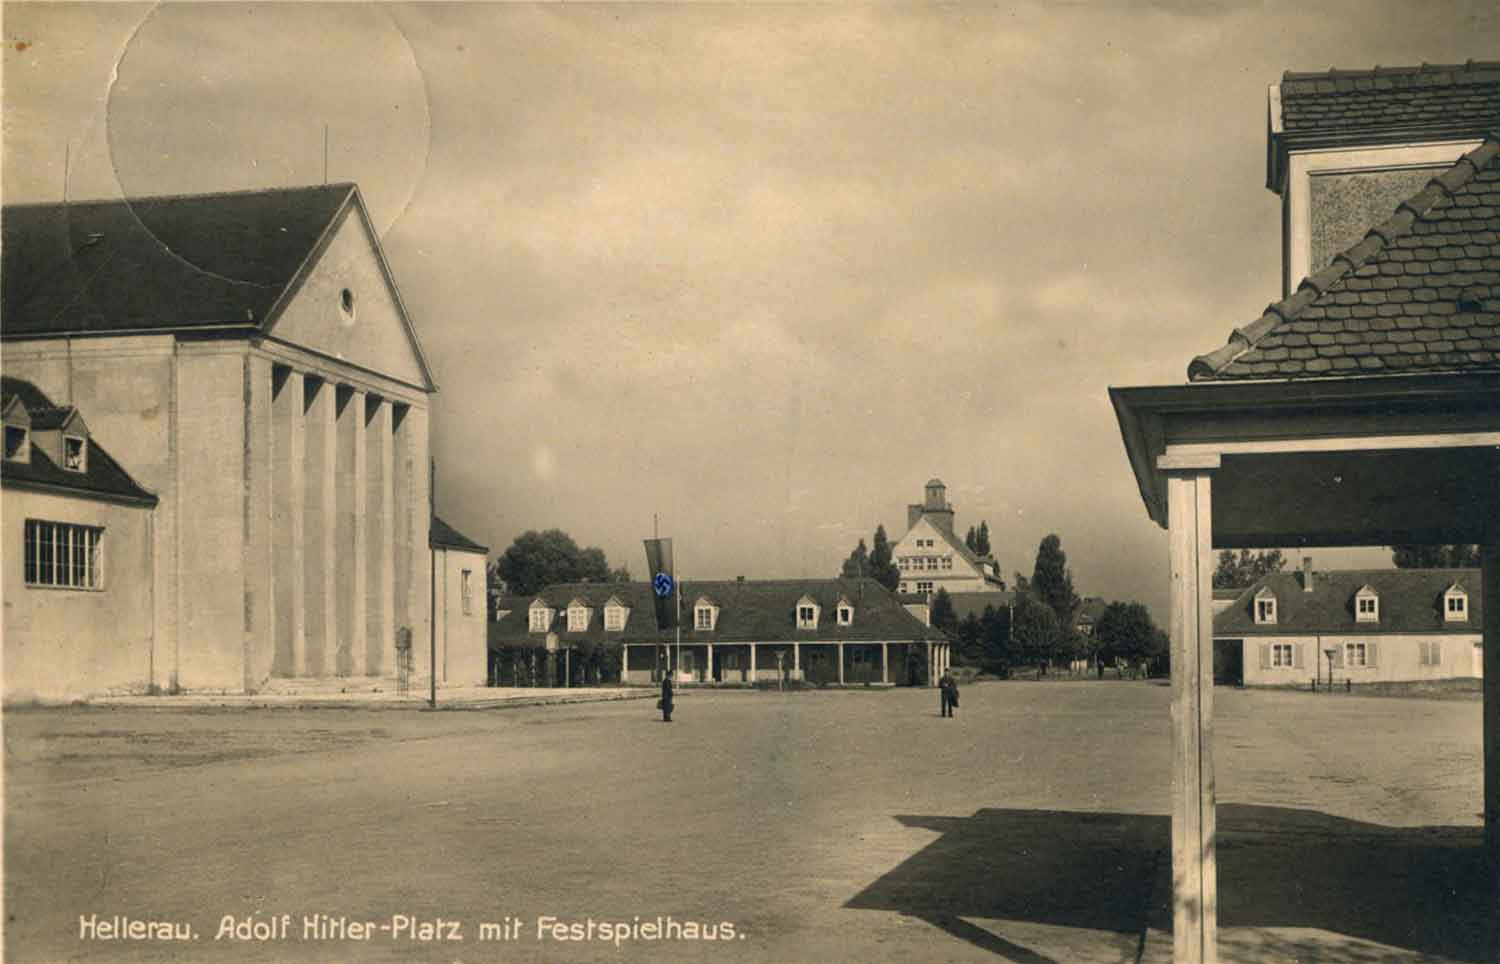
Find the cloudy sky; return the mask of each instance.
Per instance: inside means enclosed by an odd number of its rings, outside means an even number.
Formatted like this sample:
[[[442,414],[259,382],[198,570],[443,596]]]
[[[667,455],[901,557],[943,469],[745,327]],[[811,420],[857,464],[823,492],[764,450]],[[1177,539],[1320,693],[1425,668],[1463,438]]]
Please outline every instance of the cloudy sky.
[[[440,513],[498,552],[526,528],[560,527],[638,573],[654,512],[677,543],[679,570],[690,578],[832,576],[857,539],[882,522],[895,538],[928,477],[945,479],[962,528],[987,519],[1004,572],[1030,571],[1039,539],[1058,532],[1082,593],[1144,600],[1164,613],[1166,541],[1141,508],[1107,397],[1108,386],[1183,383],[1187,364],[1279,296],[1279,200],[1264,188],[1267,87],[1284,71],[1500,58],[1500,14],[1492,3],[1010,4],[932,8],[757,5],[5,5],[3,197],[15,202],[319,183],[328,128],[328,178],[359,181],[441,387],[434,403]]]

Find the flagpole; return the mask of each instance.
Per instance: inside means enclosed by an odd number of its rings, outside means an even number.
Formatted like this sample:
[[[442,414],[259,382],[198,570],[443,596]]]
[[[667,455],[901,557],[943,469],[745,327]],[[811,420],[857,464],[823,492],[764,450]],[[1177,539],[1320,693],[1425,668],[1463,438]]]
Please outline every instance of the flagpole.
[[[673,569],[673,586],[676,609],[675,617],[676,651],[674,673],[680,672],[681,650],[681,588],[677,581],[675,573],[675,556],[674,554]]]

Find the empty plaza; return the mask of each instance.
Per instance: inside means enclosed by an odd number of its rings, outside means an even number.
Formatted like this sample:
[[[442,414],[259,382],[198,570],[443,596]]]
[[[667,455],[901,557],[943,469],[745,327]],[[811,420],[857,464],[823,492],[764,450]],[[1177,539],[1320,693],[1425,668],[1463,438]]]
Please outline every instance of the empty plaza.
[[[1170,688],[1156,682],[992,682],[965,687],[957,719],[940,719],[934,690],[815,692],[679,692],[674,723],[664,725],[648,700],[480,711],[74,708],[6,712],[5,947],[8,960],[402,961],[600,960],[1129,961],[1170,959]],[[1480,863],[1481,705],[1477,699],[1409,699],[1223,689],[1216,690],[1220,946],[1222,960],[1500,960],[1493,875]]]

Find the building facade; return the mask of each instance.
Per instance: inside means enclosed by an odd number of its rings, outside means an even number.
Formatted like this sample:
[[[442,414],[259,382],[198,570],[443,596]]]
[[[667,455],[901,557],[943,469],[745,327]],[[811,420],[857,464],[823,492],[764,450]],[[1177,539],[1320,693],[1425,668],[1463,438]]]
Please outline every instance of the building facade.
[[[52,398],[88,412],[91,429],[159,500],[153,515],[154,566],[149,591],[153,642],[140,674],[146,689],[256,692],[276,678],[379,677],[393,674],[398,630],[421,642],[431,630],[427,545],[429,508],[429,397],[436,388],[358,189],[348,184],[273,191],[6,207],[4,213],[4,354],[7,373],[24,377]],[[425,677],[427,646],[414,645],[418,674]]]
[[[1314,571],[1308,560],[1300,573],[1271,573],[1241,592],[1214,620],[1215,672],[1219,681],[1258,685],[1306,685],[1314,678],[1358,683],[1482,677],[1482,634],[1483,596],[1478,569]]]
[[[955,508],[946,500],[946,486],[935,477],[926,484],[923,502],[908,505],[908,530],[892,548],[892,557],[900,572],[899,591],[903,593],[932,593],[945,588],[949,594],[973,592],[1002,592],[1006,589],[994,558],[977,555],[965,545],[963,538],[954,533]]]
[[[155,564],[154,524],[158,498],[138,484],[92,435],[79,409],[56,405],[31,383],[5,375],[0,380],[5,436],[4,460],[0,467],[0,529],[4,542],[4,697],[7,702],[75,699],[97,692],[136,692],[149,687],[153,657],[152,577]]]
[[[657,629],[651,587],[646,583],[568,584],[548,587],[532,597],[506,597],[490,640],[493,649],[524,649],[576,653],[604,646],[616,652],[619,682],[650,686],[674,665],[679,681],[705,684],[746,685],[799,681],[823,685],[929,685],[950,665],[949,642],[944,634],[923,624],[901,601],[873,579],[743,580],[681,583],[681,634]]]
[[[486,579],[488,548],[464,536],[439,517],[433,517],[430,536],[436,597],[433,608],[436,616],[434,642],[440,681],[453,686],[484,686],[487,681],[488,658]]]

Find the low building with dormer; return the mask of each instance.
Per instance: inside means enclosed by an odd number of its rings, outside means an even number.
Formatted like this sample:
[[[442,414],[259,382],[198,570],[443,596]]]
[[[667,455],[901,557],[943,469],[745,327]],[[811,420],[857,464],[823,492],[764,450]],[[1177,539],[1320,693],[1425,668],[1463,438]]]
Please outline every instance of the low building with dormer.
[[[98,692],[131,692],[148,677],[154,630],[151,584],[155,563],[153,529],[158,496],[142,487],[92,435],[78,407],[57,404],[27,380],[0,376],[0,404],[4,425],[4,457],[0,469],[0,527],[4,534],[4,669],[6,698],[19,701],[72,699]]]
[[[908,530],[892,548],[892,558],[900,573],[899,592],[929,594],[945,588],[949,594],[1005,591],[1005,584],[998,571],[998,564],[991,556],[980,556],[973,552],[955,532],[955,508],[947,501],[945,484],[935,477],[926,484],[923,502],[908,505]]]
[[[1479,569],[1314,570],[1306,560],[1301,571],[1271,573],[1243,590],[1214,619],[1215,675],[1220,681],[1257,685],[1307,685],[1315,677],[1356,683],[1482,677],[1482,597]]]
[[[676,678],[683,682],[728,685],[775,684],[778,680],[830,685],[914,685],[934,682],[949,662],[948,638],[908,611],[899,598],[872,579],[749,580],[681,582],[680,658],[677,631],[657,629],[651,585],[644,583],[578,583],[549,586],[534,595],[502,597],[490,635],[492,658],[500,662],[499,682],[509,682],[503,667],[521,660],[530,668],[540,654],[561,654],[565,681],[578,685],[579,673],[566,667],[603,649],[613,655],[614,681],[639,685],[656,684],[669,666],[676,666]],[[543,683],[557,683],[557,655],[547,655]]]

